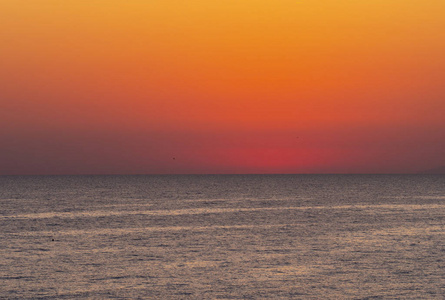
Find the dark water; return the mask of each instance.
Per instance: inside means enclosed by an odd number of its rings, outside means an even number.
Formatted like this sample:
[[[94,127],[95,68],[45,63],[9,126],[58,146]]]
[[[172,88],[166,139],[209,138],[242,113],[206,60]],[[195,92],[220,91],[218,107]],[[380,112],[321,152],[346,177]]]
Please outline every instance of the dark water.
[[[123,298],[184,299],[262,299],[266,298],[317,299],[445,299],[445,177],[440,175],[262,175],[208,176],[48,176],[0,177],[0,298],[14,299],[33,298]]]

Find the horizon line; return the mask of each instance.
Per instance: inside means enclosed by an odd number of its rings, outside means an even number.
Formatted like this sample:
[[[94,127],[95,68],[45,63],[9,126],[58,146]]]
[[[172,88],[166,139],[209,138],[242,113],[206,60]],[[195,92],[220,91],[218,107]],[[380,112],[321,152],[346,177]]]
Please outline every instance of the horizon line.
[[[239,176],[248,175],[256,175],[261,176],[270,175],[445,175],[445,173],[427,173],[422,171],[415,173],[133,173],[115,173],[107,174],[103,173],[81,174],[71,174],[67,173],[59,174],[0,174],[0,177],[13,176],[230,176],[241,175]]]

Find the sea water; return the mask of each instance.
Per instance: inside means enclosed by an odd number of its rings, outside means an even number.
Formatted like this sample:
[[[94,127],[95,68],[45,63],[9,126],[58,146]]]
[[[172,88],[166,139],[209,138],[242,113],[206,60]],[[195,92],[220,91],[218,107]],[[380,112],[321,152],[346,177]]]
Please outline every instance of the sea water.
[[[84,298],[147,299],[359,299],[443,299],[445,295],[445,177],[441,175],[187,175],[165,176],[0,176],[0,299]]]

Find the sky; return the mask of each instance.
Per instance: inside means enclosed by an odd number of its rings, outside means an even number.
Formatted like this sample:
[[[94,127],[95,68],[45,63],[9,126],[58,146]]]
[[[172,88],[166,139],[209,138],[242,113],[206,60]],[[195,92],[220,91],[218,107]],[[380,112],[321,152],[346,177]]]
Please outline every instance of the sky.
[[[254,173],[412,173],[445,165],[445,0],[377,0],[367,1],[345,0],[214,0],[124,0],[0,0],[0,175],[33,174],[227,174]]]

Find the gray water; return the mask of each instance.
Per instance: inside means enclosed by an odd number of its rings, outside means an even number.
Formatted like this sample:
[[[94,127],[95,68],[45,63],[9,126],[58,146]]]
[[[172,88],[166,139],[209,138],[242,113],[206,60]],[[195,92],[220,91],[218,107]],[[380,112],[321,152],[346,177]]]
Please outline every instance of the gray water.
[[[0,298],[11,299],[79,298],[210,299],[408,299],[445,299],[445,177],[439,175],[192,175],[174,176],[0,176]]]

